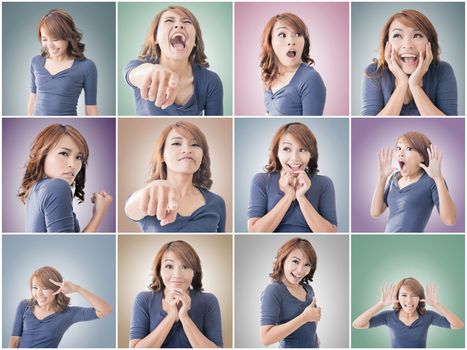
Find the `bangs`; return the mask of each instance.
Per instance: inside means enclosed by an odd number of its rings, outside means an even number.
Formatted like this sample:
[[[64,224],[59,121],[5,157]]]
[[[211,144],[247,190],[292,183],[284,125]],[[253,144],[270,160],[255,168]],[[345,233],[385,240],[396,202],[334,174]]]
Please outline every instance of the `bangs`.
[[[296,32],[306,37],[308,37],[308,33],[307,28],[302,20],[296,16],[292,16],[291,14],[282,14],[284,15],[279,15],[276,22],[280,22],[284,24]]]
[[[62,23],[53,16],[50,16],[44,20],[41,26],[41,35],[45,35],[44,34],[45,31],[51,39],[60,40],[67,40],[65,34],[68,30],[68,29],[64,27]]]

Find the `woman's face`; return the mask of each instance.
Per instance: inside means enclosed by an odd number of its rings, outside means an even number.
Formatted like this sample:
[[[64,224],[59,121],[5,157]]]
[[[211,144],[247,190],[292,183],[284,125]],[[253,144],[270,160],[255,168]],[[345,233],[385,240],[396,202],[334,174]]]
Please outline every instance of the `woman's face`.
[[[283,170],[289,173],[294,173],[300,171],[306,170],[309,161],[311,157],[311,153],[302,145],[297,141],[295,137],[287,133],[286,133],[279,139],[278,151],[277,155]]]
[[[41,30],[41,42],[43,46],[47,51],[51,58],[68,57],[68,42],[65,40],[58,40],[54,38],[47,32],[46,28],[42,27]]]
[[[173,252],[169,250],[162,256],[161,267],[160,273],[161,273],[162,280],[166,288],[171,289],[180,289],[187,290],[191,286],[194,275],[193,269],[189,266],[179,256]]]
[[[420,166],[423,160],[422,156],[414,149],[411,146],[404,138],[398,140],[396,147],[396,157],[399,167],[401,175],[406,176],[412,176],[418,174],[423,170]]]
[[[160,48],[163,57],[178,60],[183,59],[187,59],[191,53],[196,42],[196,31],[192,20],[181,12],[172,10],[167,10],[162,15],[160,19],[156,36],[156,41]]]
[[[308,275],[311,269],[311,264],[307,257],[302,250],[296,248],[292,250],[285,260],[283,269],[284,274],[283,279],[289,284],[294,285],[298,285],[303,278]]]
[[[415,70],[419,62],[419,53],[422,53],[422,56],[425,57],[426,47],[428,40],[426,36],[421,31],[403,24],[399,20],[395,20],[390,24],[388,36],[389,41],[396,53],[396,59],[404,72],[407,74],[412,74]]]
[[[68,184],[72,185],[82,166],[83,155],[75,141],[68,135],[64,135],[54,147],[50,150],[45,159],[44,168],[45,175],[50,178],[59,178],[65,180]]]
[[[31,291],[33,299],[37,302],[40,307],[43,307],[53,305],[56,296],[52,294],[55,292],[51,289],[40,286],[40,285],[35,278],[33,278],[32,285],[32,289]]]
[[[183,133],[176,129],[172,129],[169,133],[165,142],[163,157],[163,160],[166,164],[168,173],[194,174],[200,167],[203,156],[203,151],[200,144],[196,141],[192,135],[187,132],[183,132]]]
[[[399,291],[399,293],[398,300],[401,306],[403,311],[410,314],[416,311],[420,300],[420,297],[417,295],[411,290],[406,286],[402,285]]]
[[[277,21],[273,27],[271,35],[271,42],[274,53],[283,67],[290,68],[294,68],[298,66],[302,63],[301,57],[303,52],[305,42],[304,37],[301,33],[297,33],[291,28],[280,21]]]

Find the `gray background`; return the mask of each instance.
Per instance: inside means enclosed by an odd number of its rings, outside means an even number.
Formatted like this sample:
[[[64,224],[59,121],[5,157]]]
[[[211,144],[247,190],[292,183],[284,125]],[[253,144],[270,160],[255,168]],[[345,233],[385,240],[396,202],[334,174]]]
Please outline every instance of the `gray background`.
[[[97,105],[101,115],[115,115],[115,107],[116,83],[115,74],[116,64],[115,3],[74,3],[70,2],[66,3],[42,3],[3,3],[3,63],[2,67],[3,77],[3,105],[2,116],[27,115],[27,105],[30,92],[30,64],[33,57],[40,54],[42,45],[37,38],[37,26],[42,16],[54,8],[62,9],[68,12],[73,18],[76,26],[83,35],[82,43],[86,44],[84,54],[96,64],[98,73],[98,84]],[[78,105],[78,115],[85,115],[84,108],[84,91],[82,91]]]
[[[381,3],[364,3],[353,3],[351,8],[352,58],[352,97],[351,101],[352,109],[352,115],[361,115],[361,87],[365,68],[371,63],[373,58],[378,58],[379,38],[382,29],[387,20],[395,13],[404,9],[414,9],[423,13],[433,24],[438,34],[438,40],[441,50],[440,59],[449,63],[453,68],[457,82],[458,94],[458,115],[464,115],[465,103],[465,64],[464,60],[465,44],[465,36],[464,27],[465,19],[463,2],[453,3],[428,3],[424,2],[418,3],[405,2]]]
[[[300,235],[301,238],[308,239],[314,247],[318,257],[317,269],[311,284],[316,295],[317,303],[322,309],[322,316],[318,326],[317,331],[320,341],[320,348],[344,348],[349,346],[349,250],[349,240],[347,235]],[[273,262],[278,249],[287,241],[295,236],[289,235],[237,235],[235,239],[235,348],[246,348],[263,347],[259,339],[260,331],[260,303],[261,293],[270,282],[269,274],[272,270]]]
[[[3,250],[2,268],[3,272],[2,305],[2,341],[3,347],[7,347],[13,324],[17,306],[21,300],[30,298],[29,279],[33,271],[42,266],[49,265],[55,267],[62,275],[65,280],[69,280],[80,285],[105,299],[113,307],[113,312],[105,318],[87,322],[82,322],[72,325],[67,331],[61,341],[60,347],[89,348],[115,347],[115,322],[116,318],[115,277],[115,237],[94,235],[90,236],[74,235],[67,236],[59,235],[36,236],[28,235],[4,235],[3,240]],[[89,302],[74,292],[71,296],[71,305],[75,306],[90,307]]]
[[[250,186],[251,181],[256,173],[264,172],[264,167],[267,163],[270,144],[275,133],[282,125],[293,122],[300,122],[308,126],[316,137],[318,145],[318,164],[319,174],[330,177],[333,182],[336,196],[336,200],[338,227],[338,232],[349,232],[348,218],[349,208],[349,153],[348,118],[248,118],[248,119],[235,119],[235,232],[247,232],[247,214]]]

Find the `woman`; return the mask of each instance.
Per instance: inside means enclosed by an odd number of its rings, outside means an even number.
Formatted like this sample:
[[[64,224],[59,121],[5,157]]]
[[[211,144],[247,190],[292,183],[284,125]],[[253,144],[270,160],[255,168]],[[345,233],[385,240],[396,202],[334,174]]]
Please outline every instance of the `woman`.
[[[26,232],[80,232],[80,226],[73,209],[73,198],[76,197],[80,202],[84,202],[84,191],[87,162],[89,155],[89,151],[87,143],[83,136],[73,127],[69,125],[54,124],[45,128],[38,134],[31,147],[28,161],[20,190],[18,195],[21,201],[26,204]],[[94,205],[92,218],[82,232],[96,232],[108,208],[112,201],[112,197],[104,191],[94,192],[91,199]]]
[[[454,225],[456,221],[456,206],[450,195],[445,181],[441,171],[442,152],[422,133],[412,131],[403,134],[398,138],[396,146],[396,158],[399,168],[398,172],[392,164],[393,150],[388,147],[378,152],[379,164],[379,176],[373,196],[371,206],[371,216],[375,218],[381,215],[389,206],[389,216],[385,232],[423,232],[431,215],[432,209],[436,205],[442,221],[447,225]]]
[[[152,167],[148,184],[131,195],[126,203],[125,210],[127,216],[132,220],[137,221],[143,232],[225,232],[226,209],[224,200],[219,196],[209,191],[212,184],[211,176],[209,150],[205,136],[197,126],[188,122],[181,121],[170,125],[163,130],[156,144],[152,162]]]
[[[426,290],[427,292],[426,296],[422,285],[415,278],[404,278],[395,286],[391,284],[387,284],[382,288],[380,301],[372,307],[356,318],[352,324],[356,329],[364,329],[387,325],[390,331],[391,347],[396,348],[425,348],[429,326],[434,325],[440,327],[455,329],[459,329],[463,328],[464,324],[458,316],[439,303],[437,290],[436,286],[432,284],[427,286]],[[379,311],[392,304],[393,311]],[[437,312],[425,309],[426,304],[434,308]]]
[[[248,232],[336,232],[337,226],[334,186],[330,178],[318,174],[318,152],[316,138],[306,125],[299,123],[290,123],[281,127],[273,137],[269,153],[268,163],[265,167],[266,173],[256,174],[251,184],[248,214]]]
[[[64,334],[71,325],[77,322],[88,321],[107,316],[112,310],[111,306],[103,299],[82,287],[69,281],[64,281],[61,275],[55,268],[48,266],[43,266],[32,273],[29,283],[32,299],[21,301],[18,306],[12,333],[8,348],[57,348]],[[70,298],[66,294],[77,293],[91,304],[92,308],[87,308],[75,306],[69,306]]]
[[[77,115],[77,104],[83,88],[85,92],[85,115],[98,115],[97,100],[97,70],[94,62],[84,56],[85,45],[81,42],[82,35],[76,28],[72,17],[66,11],[54,9],[43,16],[38,26],[38,38],[43,47],[40,55],[33,57],[30,68],[31,74],[31,92],[28,105],[28,115],[56,116],[61,115]]]
[[[308,283],[312,281],[317,265],[317,255],[310,242],[300,238],[293,238],[285,243],[278,251],[276,256],[271,275],[272,283],[263,291],[261,299],[261,330],[260,334],[262,343],[267,346],[280,341],[280,347],[307,348],[314,348],[319,347],[319,341],[316,332],[317,324],[321,316],[321,309],[316,306],[316,299],[313,289]]]
[[[264,85],[265,93],[264,101],[267,115],[322,115],[326,97],[326,88],[318,72],[312,66],[315,62],[310,56],[310,41],[307,27],[299,17],[290,13],[282,13],[270,18],[263,31],[261,54],[261,77]]]
[[[223,90],[221,81],[217,74],[207,69],[209,65],[204,50],[204,45],[199,24],[195,17],[188,9],[181,6],[171,6],[158,13],[152,22],[141,52],[137,60],[130,61],[125,67],[124,72],[126,81],[133,89],[135,99],[137,115],[223,115]]]
[[[217,299],[213,294],[202,292],[202,273],[200,259],[196,252],[188,243],[179,240],[170,242],[162,246],[154,260],[152,275],[152,281],[149,287],[152,291],[140,292],[136,297],[130,329],[130,347],[158,348],[163,347],[190,348],[211,348],[223,346],[220,310]]]
[[[379,46],[379,58],[367,67],[362,89],[362,115],[369,116],[419,115],[426,116],[457,115],[457,90],[456,81],[453,70],[449,64],[440,60],[440,51],[437,33],[434,27],[427,17],[415,10],[403,10],[390,17],[383,28]]]

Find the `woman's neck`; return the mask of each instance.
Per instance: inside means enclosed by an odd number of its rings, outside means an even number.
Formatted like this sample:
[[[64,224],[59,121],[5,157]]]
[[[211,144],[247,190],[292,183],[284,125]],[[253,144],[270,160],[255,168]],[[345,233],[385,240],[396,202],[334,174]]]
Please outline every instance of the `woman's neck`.
[[[55,310],[55,306],[51,304],[49,304],[41,306],[38,304],[36,304],[35,307],[36,308],[41,311],[44,312],[50,312]]]
[[[61,56],[50,57],[50,56],[46,58],[48,59],[55,63],[60,63],[72,60],[72,57],[68,55],[59,55]]]
[[[168,181],[172,184],[177,187],[179,193],[182,198],[192,193],[195,189],[195,188],[193,184],[193,174],[182,174],[172,173],[169,171],[167,175],[167,181]]]
[[[302,288],[301,284],[291,284],[284,276],[281,281],[288,289],[294,291],[298,291]]]
[[[416,309],[414,312],[410,313],[405,312],[402,308],[399,313],[400,317],[404,318],[405,319],[413,319],[418,317],[418,312]]]
[[[291,66],[284,66],[283,64],[279,62],[278,65],[278,69],[279,75],[284,75],[296,72],[302,63],[303,62],[298,63],[297,65]]]
[[[169,69],[178,74],[180,78],[190,76],[192,75],[192,69],[191,65],[188,61],[188,59],[177,60],[169,58],[163,55],[161,55],[159,63],[163,66]]]
[[[403,175],[402,178],[404,181],[415,181],[419,179],[423,174],[423,170],[420,171],[413,174],[411,174]]]

